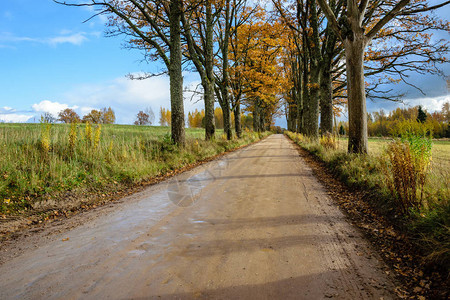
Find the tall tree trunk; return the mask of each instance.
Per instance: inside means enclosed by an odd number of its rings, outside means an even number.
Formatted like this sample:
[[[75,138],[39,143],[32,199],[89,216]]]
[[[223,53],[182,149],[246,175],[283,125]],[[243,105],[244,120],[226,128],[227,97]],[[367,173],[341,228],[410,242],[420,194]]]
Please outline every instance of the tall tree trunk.
[[[333,120],[332,97],[332,81],[331,77],[330,66],[324,66],[322,73],[320,87],[320,123],[321,133],[324,134],[328,133],[332,133],[333,129]]]
[[[296,106],[297,111],[296,116],[297,116],[296,121],[296,131],[297,133],[301,133],[303,129],[303,107],[304,99],[303,78],[302,73],[306,71],[301,72],[299,69],[298,80],[298,89],[296,101]],[[301,65],[301,60],[299,62]]]
[[[259,132],[260,130],[260,112],[259,107],[257,101],[255,101],[253,113],[253,129],[255,132]]]
[[[304,130],[306,135],[314,139],[318,138],[319,130],[319,125],[318,121],[319,113],[319,102],[320,74],[321,59],[318,20],[316,4],[315,0],[309,1],[310,7],[310,25],[312,29],[312,34],[308,50],[311,53],[310,58],[310,70],[311,74],[309,83],[310,87],[310,93],[308,101],[304,103],[304,119],[305,117]]]
[[[221,48],[222,52],[222,61],[223,59],[222,72],[223,76],[222,83],[222,98],[223,104],[222,109],[223,113],[224,127],[225,134],[227,135],[227,140],[231,140],[232,138],[231,114],[230,107],[230,101],[228,91],[229,87],[228,68],[228,51],[230,31],[230,0],[226,0],[225,7],[225,28],[223,44]]]
[[[182,62],[181,41],[181,14],[182,4],[181,0],[171,0],[170,5],[170,12],[169,16],[170,20],[170,41],[171,45],[170,50],[170,63],[169,70],[170,84],[171,116],[171,130],[173,142],[184,147],[185,143],[185,130],[184,115],[183,92]]]
[[[303,67],[302,86],[302,102],[301,111],[299,112],[299,116],[301,116],[301,133],[304,134],[306,133],[305,128],[305,107],[307,102],[308,104],[310,98],[309,91],[308,87],[310,78],[309,65],[309,56],[307,46],[307,41],[305,36],[303,34],[303,39],[302,46],[303,50],[302,63]]]
[[[296,128],[296,132],[298,133],[302,133],[303,131],[303,119],[304,121],[303,114],[303,94],[302,87],[300,84],[300,91],[297,95],[297,109]]]
[[[259,113],[260,119],[259,123],[259,127],[258,132],[262,132],[265,131],[265,122],[266,124],[265,119],[266,121],[265,115],[265,111],[261,108],[260,107]]]
[[[242,134],[241,113],[240,103],[238,100],[235,105],[234,111],[235,127],[236,136],[239,138],[241,138]]]
[[[411,0],[404,0],[396,1],[394,6],[383,15],[368,32],[362,26],[370,1],[362,1],[348,0],[346,5],[347,11],[347,18],[340,18],[338,22],[335,14],[325,0],[317,0],[328,22],[344,44],[346,57],[347,86],[348,94],[349,126],[349,134],[348,153],[360,153],[364,154],[368,152],[368,143],[367,120],[365,85],[363,69],[364,55],[364,51],[365,47],[386,24],[398,15],[401,10],[411,2]],[[443,3],[430,9],[441,7],[447,3]]]
[[[232,138],[231,113],[230,107],[228,101],[224,107],[222,107],[223,117],[224,127],[224,131],[227,137],[227,140],[231,140]]]
[[[302,59],[300,55],[297,55],[297,59],[296,57],[298,67],[296,76],[297,86],[296,99],[295,97],[297,113],[296,114],[296,132],[300,133],[303,127],[303,87],[302,70],[304,71],[302,64]]]
[[[364,70],[363,62],[364,56],[364,50],[366,45],[364,33],[362,32],[358,33],[354,31],[353,40],[347,39],[345,41],[346,67],[348,87],[348,100],[349,122],[349,132],[348,153],[368,153],[368,148],[367,118],[365,89]]]
[[[214,111],[214,89],[213,58],[214,55],[213,50],[213,24],[212,5],[211,0],[206,0],[206,15],[205,50],[205,65],[206,77],[201,81],[205,81],[202,84],[204,88],[205,114],[205,139],[209,140],[214,137],[215,132]]]
[[[294,132],[296,131],[296,125],[297,115],[296,117],[297,110],[296,105],[292,104],[293,103],[288,103],[288,107],[287,122],[288,130]],[[292,93],[293,97],[296,97],[296,93]]]
[[[317,66],[312,66],[310,80],[310,85],[308,101],[304,102],[304,108],[303,115],[304,119],[303,130],[306,135],[312,138],[318,138],[318,133],[319,101],[319,77],[320,71]]]

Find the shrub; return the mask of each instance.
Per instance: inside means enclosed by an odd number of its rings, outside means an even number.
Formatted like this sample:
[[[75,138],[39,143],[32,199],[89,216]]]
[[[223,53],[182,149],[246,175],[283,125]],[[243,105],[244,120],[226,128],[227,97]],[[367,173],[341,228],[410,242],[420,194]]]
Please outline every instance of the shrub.
[[[51,123],[45,122],[41,122],[41,128],[40,145],[43,152],[46,153],[50,150],[50,142],[51,144],[50,137]]]
[[[338,144],[335,136],[328,132],[320,138],[320,144],[326,149],[336,149],[338,148]]]
[[[388,159],[384,166],[385,183],[392,195],[398,202],[403,213],[406,213],[411,208],[421,209],[426,204],[423,195],[424,188],[431,161],[431,151],[432,145],[431,138],[425,135],[428,133],[422,131],[422,137],[408,131],[403,134],[401,139],[390,143],[386,151]]]
[[[422,123],[415,120],[400,120],[402,121],[395,122],[392,126],[390,130],[390,134],[394,137],[401,137],[403,138],[407,136],[412,136],[425,137],[427,136],[431,138],[432,134],[432,127],[430,123]]]
[[[70,130],[68,139],[69,141],[69,147],[71,151],[73,151],[75,147],[77,140],[77,124],[75,123],[71,123],[70,126]]]

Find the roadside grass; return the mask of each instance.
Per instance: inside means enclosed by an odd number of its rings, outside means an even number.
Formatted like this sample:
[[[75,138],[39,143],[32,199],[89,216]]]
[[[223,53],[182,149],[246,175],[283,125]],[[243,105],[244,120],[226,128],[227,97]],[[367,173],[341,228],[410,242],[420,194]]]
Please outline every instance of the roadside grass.
[[[433,140],[432,157],[432,173],[436,173],[440,175],[444,174],[449,172],[450,168],[450,140]],[[391,138],[369,138],[369,155],[379,156],[383,154],[387,147],[389,143],[394,140]],[[347,151],[348,143],[348,139],[341,137],[338,142],[339,149],[345,152]]]
[[[397,199],[395,199],[388,187],[386,170],[384,166],[390,162],[387,153],[388,145],[394,140],[384,139],[369,139],[369,155],[347,154],[347,138],[336,139],[337,147],[326,147],[326,143],[313,142],[300,134],[285,132],[292,140],[327,164],[328,168],[337,176],[350,187],[355,187],[367,191],[372,195],[371,200],[373,205],[380,213],[388,218],[404,232],[411,236],[415,244],[424,254],[424,263],[430,263],[448,270],[450,265],[450,142],[446,141],[433,141],[431,169],[427,175],[423,191],[423,204],[416,208],[410,207],[405,214],[401,208]]]
[[[258,140],[269,133],[261,134],[246,131],[241,139],[226,140],[221,131],[217,131],[216,138],[212,141],[204,141],[204,129],[186,129],[186,148],[181,148],[171,142],[169,127],[118,125],[62,124],[0,124],[0,214],[9,215],[23,212],[42,211],[55,207],[65,207],[64,201],[72,201],[67,206],[80,204],[75,200],[69,199],[82,195],[99,195],[112,193],[183,167],[238,147]]]

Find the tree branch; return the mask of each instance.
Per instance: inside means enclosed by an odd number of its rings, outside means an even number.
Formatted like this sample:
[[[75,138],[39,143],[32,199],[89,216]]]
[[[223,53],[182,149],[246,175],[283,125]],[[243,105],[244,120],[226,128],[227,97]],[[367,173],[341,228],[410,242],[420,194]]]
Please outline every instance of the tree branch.
[[[325,15],[329,23],[330,22],[331,23],[331,27],[337,36],[341,41],[343,41],[343,37],[342,36],[340,27],[334,14],[332,10],[325,0],[317,0],[317,2]]]
[[[366,35],[366,39],[367,38],[369,42],[383,27],[399,13],[401,9],[405,7],[411,0],[402,0],[378,22]],[[321,0],[319,1],[323,1],[325,0]]]
[[[409,15],[421,12],[424,12],[436,9],[444,6],[450,4],[450,1],[447,1],[440,4],[429,7],[424,7],[426,8],[419,9],[403,12],[402,11],[401,15]]]

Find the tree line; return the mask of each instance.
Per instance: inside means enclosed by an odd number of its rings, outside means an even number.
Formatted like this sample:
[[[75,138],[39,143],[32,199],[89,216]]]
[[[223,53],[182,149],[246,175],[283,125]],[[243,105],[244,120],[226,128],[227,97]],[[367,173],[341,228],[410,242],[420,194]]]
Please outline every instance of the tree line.
[[[435,138],[450,138],[450,103],[446,102],[442,106],[441,110],[429,113],[420,106],[408,108],[398,108],[389,113],[382,110],[368,114],[368,132],[369,136],[395,136],[405,121],[415,121],[422,124],[423,127]]]
[[[111,107],[105,107],[99,110],[93,109],[88,113],[81,118],[73,109],[69,108],[60,111],[57,118],[50,113],[46,112],[41,117],[41,122],[49,123],[53,123],[57,121],[64,123],[86,123],[88,122],[92,124],[114,124],[116,119],[115,113]]]
[[[395,137],[400,133],[405,126],[410,128],[412,132],[419,131],[425,132],[430,136],[434,138],[450,138],[450,102],[447,102],[442,105],[441,110],[435,111],[431,113],[419,106],[403,108],[397,108],[393,111],[387,112],[383,109],[367,114],[368,126],[368,135],[374,137]],[[346,135],[349,127],[348,122],[340,121],[334,130],[341,135]]]
[[[193,111],[188,113],[186,123],[187,128],[205,128],[205,110],[203,109],[200,110],[196,109]],[[139,111],[134,122],[135,125],[152,125],[154,121],[154,113],[150,107],[143,111]],[[159,121],[160,126],[171,126],[171,110],[161,107],[160,106]],[[221,107],[216,107],[214,110],[214,117],[215,127],[218,129],[224,129],[223,111]],[[241,114],[240,121],[241,127],[251,129],[253,125],[253,118],[251,114]],[[234,112],[231,112],[231,127],[235,129],[235,121]]]
[[[82,3],[56,2],[70,6],[92,6],[100,9],[98,13],[108,16],[107,34],[127,36],[129,48],[142,50],[147,62],[160,61],[166,66],[161,74],[168,74],[170,79],[170,123],[173,142],[184,145],[183,68],[198,72],[201,82],[199,90],[193,91],[202,95],[205,104],[204,115],[205,139],[213,138],[216,128],[214,104],[217,100],[221,108],[225,134],[232,139],[232,112],[234,116],[235,135],[240,137],[242,131],[241,116],[243,110],[252,114],[253,130],[259,131],[268,129],[276,116],[284,112],[287,118],[289,130],[301,132],[313,138],[333,130],[333,119],[342,104],[348,105],[349,119],[349,152],[367,153],[368,124],[365,97],[395,100],[401,97],[383,88],[383,84],[404,81],[412,71],[423,73],[428,72],[439,74],[438,63],[445,62],[449,44],[446,40],[437,41],[431,38],[430,30],[450,30],[449,23],[425,12],[448,5],[450,0],[431,5],[424,0],[379,1],[355,0],[274,0],[265,7],[254,1],[238,0],[92,0]],[[146,74],[138,79],[150,77],[159,74]]]

